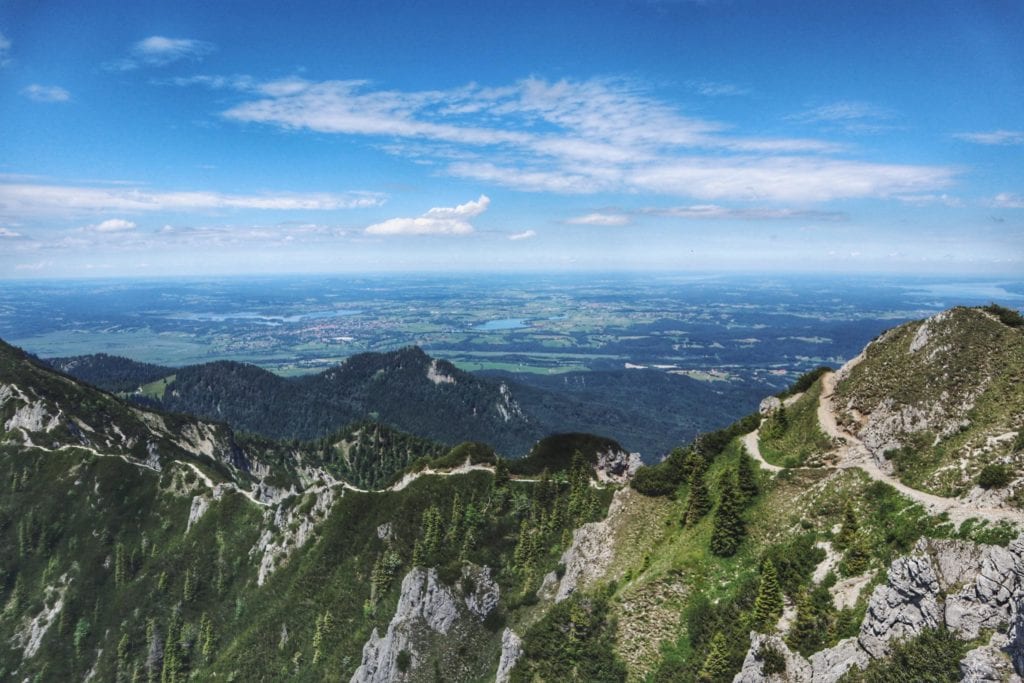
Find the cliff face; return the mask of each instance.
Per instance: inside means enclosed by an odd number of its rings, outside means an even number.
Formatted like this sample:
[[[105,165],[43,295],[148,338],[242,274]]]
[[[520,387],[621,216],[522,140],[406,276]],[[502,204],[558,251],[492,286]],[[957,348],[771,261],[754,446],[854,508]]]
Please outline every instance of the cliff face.
[[[489,648],[479,646],[489,640],[491,635],[481,624],[498,605],[501,591],[492,578],[490,568],[465,565],[458,585],[448,586],[440,581],[436,569],[416,567],[403,578],[397,609],[383,636],[375,629],[363,649],[361,664],[351,679],[352,683],[384,683],[396,681],[434,681],[439,674],[446,680],[469,680],[482,677],[495,666],[485,655]]]
[[[988,634],[988,642],[968,652],[959,665],[964,680],[983,681],[1003,681],[1024,671],[1024,540],[1024,534],[1006,547],[976,544],[964,541],[921,540],[911,555],[897,559],[889,568],[886,583],[877,587],[871,595],[859,635],[806,658],[791,651],[780,637],[751,633],[751,645],[735,683],[754,683],[783,680],[799,682],[832,683],[854,668],[864,668],[873,660],[888,657],[894,643],[912,638],[929,629],[944,628],[962,640],[971,641]],[[783,654],[786,662],[784,678],[765,671],[765,653],[770,648]]]

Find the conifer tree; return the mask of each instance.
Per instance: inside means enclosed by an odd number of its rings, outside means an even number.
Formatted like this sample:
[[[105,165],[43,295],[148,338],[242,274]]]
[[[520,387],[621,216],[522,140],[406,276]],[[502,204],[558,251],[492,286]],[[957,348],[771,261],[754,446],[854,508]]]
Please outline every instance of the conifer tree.
[[[868,543],[861,533],[856,533],[848,543],[840,568],[846,574],[851,576],[860,574],[867,570],[870,562],[870,552],[868,548]]]
[[[439,550],[443,535],[441,514],[436,505],[431,505],[423,514],[422,530],[421,533],[423,539],[422,548],[424,559],[429,561]]]
[[[88,620],[83,617],[77,621],[73,634],[73,645],[76,659],[81,656],[85,641],[90,632],[90,626]]]
[[[124,543],[118,542],[115,547],[115,570],[114,575],[115,581],[115,585],[120,586],[124,584],[127,580],[127,575],[128,571],[127,564],[127,558]]]
[[[118,643],[116,651],[117,681],[124,681],[128,679],[129,668],[128,655],[130,641],[127,633],[123,633]]]
[[[778,580],[777,570],[771,560],[764,560],[761,571],[761,579],[757,596],[754,605],[753,628],[762,633],[770,633],[774,631],[777,623],[783,612],[783,595]]]
[[[213,652],[214,640],[212,622],[208,614],[204,612],[201,617],[200,622],[200,649],[202,657],[207,661],[211,659]]]
[[[496,462],[493,483],[494,488],[503,488],[509,484],[511,477],[508,463],[504,458],[498,457]]]
[[[547,510],[550,505],[554,500],[557,494],[556,486],[547,468],[544,468],[534,490],[535,501],[541,510]]]
[[[788,635],[786,641],[790,648],[799,652],[806,657],[818,650],[822,644],[822,631],[820,627],[818,615],[814,605],[807,593],[801,593],[797,603],[797,615]]]
[[[323,628],[322,619],[321,615],[316,615],[314,633],[312,642],[313,652],[312,663],[315,667],[322,658]]]
[[[740,454],[737,469],[737,483],[739,490],[744,498],[748,500],[756,496],[759,492],[756,474],[752,459],[744,447]]]
[[[703,459],[700,455],[695,454],[689,481],[689,492],[683,521],[685,526],[693,526],[698,523],[711,508],[711,502],[705,478],[705,467]]]
[[[198,571],[194,565],[186,569],[183,585],[183,601],[188,604],[195,599],[198,588]]]
[[[163,663],[160,680],[161,683],[179,683],[182,671],[182,665],[178,643],[178,639],[181,629],[181,618],[176,608],[171,614],[167,629],[166,643],[163,655]]]
[[[445,536],[445,540],[449,547],[457,547],[461,546],[464,517],[464,510],[460,495],[457,491],[453,496],[448,527]]]
[[[723,678],[728,672],[729,667],[728,654],[728,644],[724,634],[719,631],[713,636],[710,646],[710,650],[698,675],[699,680],[708,682],[717,681]]]
[[[739,494],[736,488],[735,479],[731,472],[727,472],[722,478],[720,500],[715,513],[714,522],[710,545],[711,552],[720,557],[729,557],[735,554],[746,533],[745,524],[741,516],[741,503]]]
[[[859,526],[854,508],[849,502],[844,508],[843,521],[840,530],[832,541],[835,547],[841,550],[846,549],[859,531]]]

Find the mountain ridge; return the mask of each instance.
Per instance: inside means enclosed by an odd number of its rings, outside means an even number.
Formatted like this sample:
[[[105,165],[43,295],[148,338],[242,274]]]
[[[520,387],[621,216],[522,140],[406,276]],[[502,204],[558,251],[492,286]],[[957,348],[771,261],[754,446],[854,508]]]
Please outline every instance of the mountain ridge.
[[[752,392],[739,388],[721,389],[684,377],[644,370],[584,373],[577,382],[590,382],[591,389],[581,392],[553,387],[551,382],[525,382],[523,378],[463,372],[447,361],[432,358],[415,346],[392,352],[357,354],[338,366],[313,375],[285,379],[256,366],[230,360],[166,370],[166,383],[133,400],[145,405],[226,421],[236,429],[278,439],[315,439],[367,419],[386,423],[401,431],[450,445],[465,441],[486,441],[510,457],[525,454],[536,441],[553,432],[575,431],[605,433],[652,461],[699,433],[721,425],[723,415],[755,405]],[[103,366],[112,364],[112,357],[80,356],[46,361],[59,369],[96,380],[104,378]],[[123,376],[134,376],[154,382],[154,367],[127,360],[111,370],[112,381],[100,383],[111,391],[124,387]]]
[[[603,438],[569,433],[541,441],[527,460],[505,461],[484,444],[469,444],[409,463],[401,480],[367,491],[330,473],[321,454],[287,442],[237,442],[250,467],[231,469],[209,443],[195,418],[150,414],[0,349],[0,387],[15,386],[0,399],[0,485],[8,486],[0,510],[0,675],[110,680],[211,678],[381,681],[479,680],[696,681],[896,681],[885,673],[897,667],[902,680],[1013,680],[1024,668],[1024,514],[1013,495],[1000,498],[1008,522],[938,515],[871,474],[871,461],[851,458],[845,432],[826,423],[849,406],[841,383],[874,365],[896,377],[917,365],[909,347],[921,321],[889,331],[843,372],[810,375],[782,399],[765,400],[762,412],[680,446],[661,464],[640,468],[629,484],[629,456]],[[395,438],[397,462],[406,462],[401,439],[369,423],[323,445],[330,450],[367,434],[366,447]],[[996,428],[1024,432],[1024,421],[1014,410],[998,414],[966,412],[983,435]],[[950,313],[973,324],[956,326],[945,343],[969,349],[976,311]],[[93,429],[91,452],[59,425],[76,417]],[[158,441],[161,469],[145,467],[146,445],[125,445],[131,436]],[[1010,438],[985,455],[963,450],[965,459],[1024,455]],[[948,367],[941,362],[922,365],[930,386],[942,385]],[[163,418],[170,434],[139,432],[154,416]],[[1006,344],[980,347],[996,367]],[[1019,385],[1002,403],[1013,407],[1024,391]],[[890,406],[913,404],[893,393]],[[957,500],[974,506],[969,490]]]

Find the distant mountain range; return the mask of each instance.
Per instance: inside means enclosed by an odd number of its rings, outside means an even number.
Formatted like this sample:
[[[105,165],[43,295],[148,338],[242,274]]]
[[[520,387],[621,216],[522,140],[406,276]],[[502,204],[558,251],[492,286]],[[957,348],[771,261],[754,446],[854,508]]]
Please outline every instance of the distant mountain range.
[[[46,360],[53,368],[144,405],[225,422],[238,430],[276,439],[318,439],[354,423],[369,420],[450,446],[464,441],[484,441],[510,457],[524,455],[534,443],[550,433],[572,431],[608,435],[653,462],[673,448],[692,440],[697,433],[718,428],[755,409],[760,392],[754,388],[724,383],[708,383],[653,370],[582,372],[553,376],[468,373],[446,361],[432,358],[415,346],[391,352],[359,354],[322,373],[286,379],[253,365],[224,361],[173,369],[100,354]]]
[[[456,681],[526,681],[774,683],[1021,680],[1024,663],[1024,319],[1006,308],[956,309],[891,329],[838,371],[816,370],[726,429],[704,434],[656,465],[643,467],[610,438],[566,432],[538,441],[524,459],[500,459],[486,443],[462,443],[452,448],[370,421],[306,442],[237,434],[227,423],[141,406],[54,369],[0,341],[0,679],[23,681],[349,681],[353,683]],[[217,393],[216,378],[238,378],[230,397],[241,405],[245,386],[344,388],[355,406],[394,410],[401,398],[371,395],[405,386],[409,405],[432,399],[456,422],[487,409],[509,425],[530,425],[517,391],[542,390],[499,378],[469,376],[414,349],[362,357],[314,378],[287,381],[240,364],[198,365],[188,391]],[[141,395],[169,394],[189,370],[132,366],[111,357],[91,357],[65,366],[143,383]],[[605,389],[591,376],[559,380],[594,405]]]

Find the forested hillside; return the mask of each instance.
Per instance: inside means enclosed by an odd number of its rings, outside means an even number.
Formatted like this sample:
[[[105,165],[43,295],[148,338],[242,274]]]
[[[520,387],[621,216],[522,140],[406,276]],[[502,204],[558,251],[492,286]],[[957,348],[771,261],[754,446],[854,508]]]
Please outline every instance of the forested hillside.
[[[394,352],[359,354],[327,372],[295,378],[283,378],[253,365],[224,361],[169,370],[161,377],[153,367],[122,359],[86,356],[48,361],[56,367],[110,391],[125,392],[125,377],[137,377],[141,381],[126,394],[141,404],[227,422],[235,428],[273,439],[319,439],[357,422],[370,420],[450,446],[465,441],[484,441],[509,457],[522,455],[539,439],[554,432],[577,431],[607,434],[652,462],[697,434],[723,425],[755,407],[758,397],[751,388],[698,382],[689,378],[648,371],[575,373],[546,379],[523,376],[477,375],[463,371],[442,360],[432,359],[417,348],[411,347]]]
[[[1022,331],[990,312],[960,309],[886,333],[840,371],[816,370],[739,422],[679,445],[661,464],[643,467],[608,438],[578,433],[550,435],[519,460],[504,460],[486,443],[463,443],[451,449],[368,422],[309,444],[234,435],[227,426],[137,408],[47,369],[13,348],[0,346],[0,479],[8,492],[0,501],[0,677],[15,680],[183,680],[520,681],[795,682],[1008,681],[1024,672],[1024,481],[1011,470],[1024,455],[1020,386],[1001,375],[1024,346]],[[962,472],[978,477],[975,488],[945,497],[911,487],[900,464],[888,471],[884,461],[912,458],[865,438],[872,415],[916,409],[925,397],[933,413],[968,421],[946,438],[982,439],[986,447],[961,450]],[[917,391],[868,396],[866,378],[879,370],[921,373]],[[1006,465],[1012,476],[995,482],[972,475],[981,463]],[[953,373],[946,346],[969,353],[971,373]],[[997,385],[1005,395],[994,410],[984,387]],[[950,382],[966,389],[958,396],[929,389]],[[901,421],[894,438],[914,431]],[[962,396],[981,397],[966,409]]]

